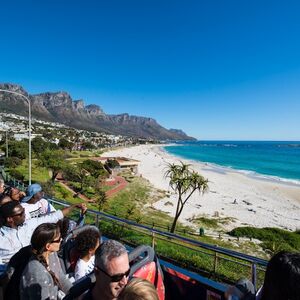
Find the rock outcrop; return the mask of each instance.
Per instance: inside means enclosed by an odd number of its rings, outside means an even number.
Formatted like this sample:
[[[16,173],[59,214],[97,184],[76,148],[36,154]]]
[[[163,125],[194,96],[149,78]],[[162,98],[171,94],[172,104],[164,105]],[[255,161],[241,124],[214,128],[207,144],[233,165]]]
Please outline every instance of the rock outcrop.
[[[188,140],[193,139],[180,130],[173,129],[169,130],[161,126],[152,118],[136,116],[132,116],[126,113],[117,115],[106,115],[99,106],[94,104],[85,106],[83,99],[73,101],[73,100],[67,92],[56,92],[52,93],[48,92],[33,95],[29,95],[21,86],[8,83],[0,84],[0,89],[3,89],[23,94],[29,98],[31,102],[32,111],[32,115],[38,119],[49,121],[62,123],[75,128],[117,134],[142,138],[164,140]],[[0,93],[0,111],[4,111],[27,116],[28,106],[27,101],[22,97],[14,94],[4,93]]]

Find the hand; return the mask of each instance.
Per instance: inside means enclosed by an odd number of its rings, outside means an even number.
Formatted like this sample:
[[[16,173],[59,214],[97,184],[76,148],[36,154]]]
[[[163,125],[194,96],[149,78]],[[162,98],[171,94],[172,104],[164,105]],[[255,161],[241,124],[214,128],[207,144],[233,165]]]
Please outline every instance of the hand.
[[[87,210],[87,205],[84,203],[82,203],[81,210],[81,214],[82,216],[85,215],[85,214]]]

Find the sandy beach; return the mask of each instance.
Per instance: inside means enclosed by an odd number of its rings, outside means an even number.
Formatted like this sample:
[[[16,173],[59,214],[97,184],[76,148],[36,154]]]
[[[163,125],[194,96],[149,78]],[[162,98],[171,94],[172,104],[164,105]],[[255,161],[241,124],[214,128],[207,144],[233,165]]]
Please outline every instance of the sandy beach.
[[[276,227],[293,230],[300,229],[300,185],[295,185],[270,179],[268,180],[258,177],[230,169],[208,164],[182,159],[171,155],[164,151],[162,146],[154,145],[139,145],[141,146],[130,147],[104,153],[102,156],[121,156],[136,159],[140,161],[139,168],[139,174],[150,181],[156,188],[169,191],[171,196],[160,200],[153,205],[157,209],[161,210],[170,214],[170,216],[174,216],[175,206],[177,197],[169,186],[168,182],[164,175],[167,163],[172,163],[182,161],[191,164],[191,168],[198,172],[203,176],[209,180],[209,191],[203,195],[196,193],[192,196],[184,209],[180,218],[181,222],[188,225],[192,225],[191,218],[202,216],[223,218],[230,217],[233,221],[223,227],[228,230],[243,225],[249,225],[259,227]],[[174,206],[166,205],[166,202],[173,202]]]

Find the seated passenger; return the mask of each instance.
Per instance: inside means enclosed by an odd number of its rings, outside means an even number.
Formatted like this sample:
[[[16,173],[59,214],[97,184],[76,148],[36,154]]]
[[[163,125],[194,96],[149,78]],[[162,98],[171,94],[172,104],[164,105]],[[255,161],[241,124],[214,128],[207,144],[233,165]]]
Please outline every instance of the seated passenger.
[[[88,228],[77,235],[75,239],[76,245],[76,250],[79,255],[79,259],[76,264],[74,277],[76,281],[92,272],[94,268],[95,262],[95,253],[100,244],[100,235],[99,231],[92,228]]]
[[[54,223],[45,223],[38,226],[34,231],[31,238],[31,243],[33,255],[23,272],[20,283],[20,299],[62,299],[71,287],[72,285],[63,272],[61,268],[57,253],[60,247],[61,237],[59,227]]]
[[[148,281],[144,279],[138,278],[133,278],[127,285],[120,294],[118,298],[118,300],[159,300],[159,298],[156,290],[154,285]]]
[[[18,252],[21,248],[29,245],[30,243],[31,236],[36,227],[41,224],[47,222],[56,222],[61,219],[72,211],[76,207],[81,208],[87,205],[84,204],[78,204],[67,207],[57,211],[51,214],[31,219],[25,221],[25,209],[16,201],[10,201],[0,207],[0,264],[6,264],[13,255]]]
[[[42,215],[48,214],[55,211],[55,209],[47,200],[43,198],[44,194],[40,185],[35,183],[36,184],[29,185],[27,189],[26,196],[22,198],[21,204],[25,209],[25,219],[27,220],[31,218],[38,217]]]
[[[114,240],[108,240],[103,242],[97,250],[95,254],[95,273],[96,281],[93,287],[84,295],[83,300],[115,300],[126,285],[127,283],[130,270],[128,254],[125,247],[120,243]]]
[[[18,188],[14,187],[10,187],[8,188],[6,193],[11,199],[15,201],[19,201],[19,202],[24,198],[26,194],[22,191],[21,192]]]
[[[257,298],[261,300],[300,300],[300,253],[294,253],[282,251],[272,257],[268,264],[262,289]]]

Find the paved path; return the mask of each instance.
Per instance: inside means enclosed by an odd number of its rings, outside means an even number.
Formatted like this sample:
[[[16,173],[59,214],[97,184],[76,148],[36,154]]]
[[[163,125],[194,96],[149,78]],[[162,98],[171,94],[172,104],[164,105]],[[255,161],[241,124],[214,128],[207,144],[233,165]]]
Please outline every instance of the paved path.
[[[63,181],[59,180],[58,182],[57,180],[58,183],[71,192],[72,192],[73,197],[75,197],[75,196],[85,201],[86,202],[94,202],[94,200],[89,198],[84,195],[80,193],[77,193]]]
[[[128,183],[123,177],[119,176],[115,176],[113,177],[115,184],[116,182],[117,186],[110,190],[106,192],[107,199],[113,196],[117,193],[125,188],[128,184]],[[94,200],[89,198],[84,195],[80,193],[76,193],[70,186],[68,186],[66,182],[62,180],[57,180],[62,186],[71,192],[72,192],[74,198],[74,196],[75,196],[85,201],[85,202],[92,203],[94,202]]]
[[[113,196],[118,192],[122,190],[126,187],[128,183],[123,177],[119,176],[114,176],[115,181],[118,185],[114,188],[106,192],[106,195],[108,198]]]

